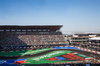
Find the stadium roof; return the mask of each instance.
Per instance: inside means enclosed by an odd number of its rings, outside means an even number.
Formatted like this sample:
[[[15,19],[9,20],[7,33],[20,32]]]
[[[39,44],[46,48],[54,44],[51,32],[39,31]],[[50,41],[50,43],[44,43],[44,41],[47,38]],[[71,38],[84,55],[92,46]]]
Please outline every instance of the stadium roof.
[[[100,37],[93,37],[95,38],[91,38],[88,40],[100,40]]]
[[[4,26],[0,26],[0,29],[50,29],[51,31],[55,31],[60,29],[63,25],[24,25],[26,26],[22,25],[2,25]]]

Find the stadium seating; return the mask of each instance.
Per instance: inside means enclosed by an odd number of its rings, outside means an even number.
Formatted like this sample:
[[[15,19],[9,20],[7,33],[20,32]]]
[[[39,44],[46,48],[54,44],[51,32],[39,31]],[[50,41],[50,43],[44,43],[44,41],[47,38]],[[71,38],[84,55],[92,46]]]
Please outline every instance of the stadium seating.
[[[12,35],[5,35],[1,36],[0,34],[1,37],[0,38],[1,39],[0,44],[3,45],[1,44],[6,45],[27,45],[25,44],[29,45],[40,44],[60,44],[64,43],[64,39],[62,35],[16,35],[10,34]]]
[[[52,43],[54,47],[54,44],[56,46],[60,44],[61,45],[62,44],[66,44],[65,40],[62,34],[58,32],[59,33],[55,32],[49,32],[46,34],[44,33],[43,35],[43,31],[41,35],[39,32],[30,32],[26,34],[23,34],[21,31],[20,34],[17,32],[7,32],[3,33],[0,33],[0,46],[4,48],[0,49],[0,51],[4,51],[2,50],[7,51],[14,50],[12,51],[19,50],[24,50],[31,49],[32,46],[32,49],[36,49],[47,48],[52,47],[51,45]],[[31,45],[31,47],[26,47],[30,45]]]

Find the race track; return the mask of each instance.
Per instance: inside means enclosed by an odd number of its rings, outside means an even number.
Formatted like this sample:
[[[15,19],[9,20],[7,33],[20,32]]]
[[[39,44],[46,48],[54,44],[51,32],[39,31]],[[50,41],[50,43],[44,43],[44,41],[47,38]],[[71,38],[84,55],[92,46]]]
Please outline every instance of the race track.
[[[10,59],[8,60],[13,59],[19,59],[28,58],[35,57],[47,54],[54,51],[63,50],[67,50],[76,52],[84,55],[92,57],[95,56],[96,60],[97,59],[100,59],[99,56],[100,58],[100,55],[98,54],[87,52],[82,50],[70,49],[51,49],[53,50],[49,50],[35,54],[31,55],[19,56],[16,57],[16,56],[11,57],[7,56],[9,57],[5,56],[0,56],[0,60],[6,60]]]

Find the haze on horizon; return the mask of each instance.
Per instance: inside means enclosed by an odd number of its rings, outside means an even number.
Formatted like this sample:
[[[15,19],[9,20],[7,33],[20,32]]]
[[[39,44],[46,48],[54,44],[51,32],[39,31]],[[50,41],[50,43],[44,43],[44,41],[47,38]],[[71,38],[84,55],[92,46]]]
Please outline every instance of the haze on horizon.
[[[79,32],[100,32],[100,0],[0,0],[0,25],[63,25],[62,29],[60,30],[64,33]]]

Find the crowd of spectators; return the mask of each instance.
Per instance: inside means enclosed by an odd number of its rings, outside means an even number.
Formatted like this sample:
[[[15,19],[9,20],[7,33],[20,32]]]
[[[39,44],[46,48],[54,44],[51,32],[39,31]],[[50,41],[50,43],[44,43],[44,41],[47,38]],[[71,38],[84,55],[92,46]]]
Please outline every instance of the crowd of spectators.
[[[92,49],[96,51],[100,51],[100,43],[89,43],[88,45],[89,47],[87,48]]]
[[[3,33],[0,33],[0,46],[3,48],[1,49],[0,50],[18,50],[16,49],[21,50],[22,50],[26,49],[24,50],[34,48],[35,49],[40,48],[38,49],[43,48],[57,46],[61,46],[63,43],[64,45],[67,44],[67,40],[66,42],[62,34],[63,33],[57,32],[59,33],[55,32],[49,32],[51,33],[47,32],[34,32],[36,33],[31,32],[27,33],[26,31],[26,33],[20,32],[15,33],[17,32],[7,32]],[[32,47],[27,47],[30,46]]]
[[[22,41],[29,45],[40,44],[58,44],[56,43],[60,44],[65,41],[64,40],[64,39],[62,35],[20,35],[18,38]]]
[[[80,46],[80,47],[89,49],[97,51],[100,51],[100,43],[73,43],[75,44],[71,44],[75,46]]]
[[[41,44],[39,45],[44,44],[65,44],[66,43],[62,34],[60,35],[35,35],[31,34],[27,35],[23,34],[25,35],[19,34],[0,34],[0,45],[30,45]]]

